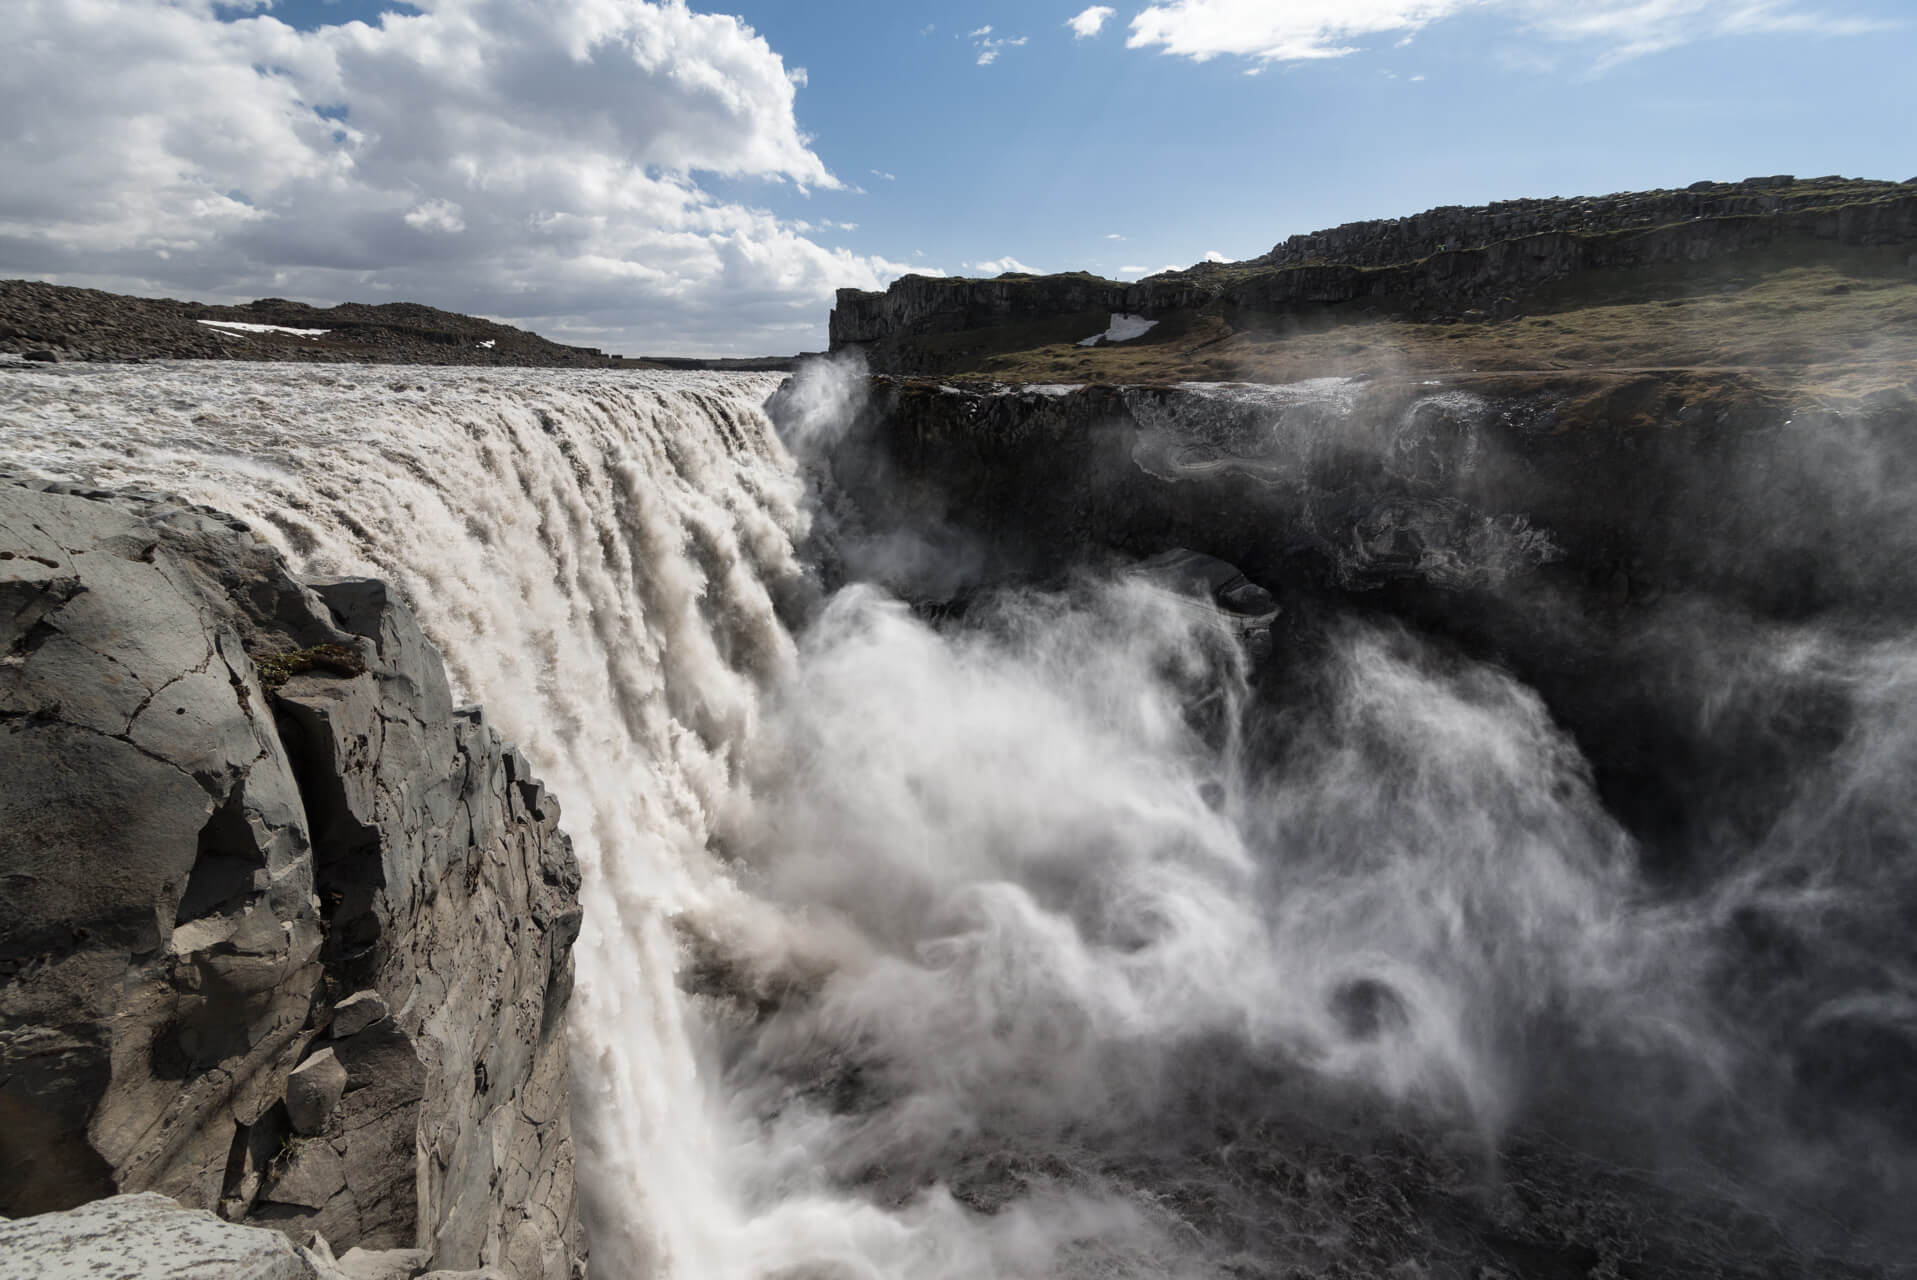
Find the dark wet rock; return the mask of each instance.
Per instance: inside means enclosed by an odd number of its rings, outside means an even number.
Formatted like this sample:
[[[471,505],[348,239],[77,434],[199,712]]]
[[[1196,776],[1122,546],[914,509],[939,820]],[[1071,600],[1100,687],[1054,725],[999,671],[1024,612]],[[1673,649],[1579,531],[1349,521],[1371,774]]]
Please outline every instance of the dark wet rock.
[[[1282,611],[1271,591],[1250,581],[1236,566],[1181,546],[1149,558],[1126,570],[1129,575],[1202,605],[1207,616],[1240,643],[1254,664],[1269,658],[1273,652],[1272,627]]]
[[[166,503],[6,484],[0,496],[0,766],[9,780],[0,809],[0,1213],[60,1210],[120,1191],[154,1191],[307,1241],[316,1232],[343,1249],[389,1250],[431,1241],[425,1265],[563,1278],[579,1253],[566,1088],[565,1021],[579,881],[556,805],[476,710],[454,716],[442,665],[405,608],[376,582],[294,580],[276,554],[226,517]],[[355,665],[282,662],[323,646],[357,655]]]
[[[45,363],[55,363],[59,362],[59,356],[51,349],[37,348],[28,350],[22,353],[22,358],[30,362]]]

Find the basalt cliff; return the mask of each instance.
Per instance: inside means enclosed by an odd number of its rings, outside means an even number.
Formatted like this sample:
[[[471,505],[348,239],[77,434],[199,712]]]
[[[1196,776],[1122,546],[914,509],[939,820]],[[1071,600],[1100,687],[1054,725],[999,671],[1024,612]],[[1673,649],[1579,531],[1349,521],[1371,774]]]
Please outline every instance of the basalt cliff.
[[[973,280],[905,276],[882,293],[840,290],[830,326],[832,350],[860,352],[875,372],[994,376],[1016,380],[1286,380],[1298,354],[1283,345],[1311,335],[1342,334],[1305,363],[1377,367],[1376,353],[1339,348],[1369,342],[1362,330],[1389,326],[1401,342],[1421,341],[1420,330],[1453,325],[1487,327],[1561,311],[1716,295],[1793,267],[1838,265],[1873,276],[1908,280],[1917,243],[1917,183],[1777,177],[1605,197],[1514,201],[1474,208],[1442,207],[1412,217],[1359,223],[1288,239],[1260,258],[1166,272],[1127,284],[1080,273]],[[1098,338],[1113,313],[1134,315],[1153,324],[1148,334],[1120,342]]]
[[[378,580],[295,580],[277,553],[232,519],[147,493],[93,491],[0,479],[0,883],[0,1219],[0,1269],[116,1251],[132,1274],[328,1275],[363,1276],[441,1271],[568,1280],[582,1263],[568,1106],[566,1025],[579,877],[556,803],[475,707],[454,707],[441,661],[404,606]]]

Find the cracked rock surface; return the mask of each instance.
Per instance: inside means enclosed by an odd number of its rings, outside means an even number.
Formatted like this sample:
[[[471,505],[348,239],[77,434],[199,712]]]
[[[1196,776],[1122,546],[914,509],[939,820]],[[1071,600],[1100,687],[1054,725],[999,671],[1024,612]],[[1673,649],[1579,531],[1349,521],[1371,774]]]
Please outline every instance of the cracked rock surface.
[[[423,1250],[418,1269],[568,1278],[581,1259],[566,1088],[566,1017],[579,876],[553,800],[474,708],[454,710],[441,662],[403,605],[375,581],[296,581],[275,553],[226,516],[152,497],[0,482],[0,913],[0,1216],[67,1210],[118,1192],[150,1191],[340,1250]],[[364,657],[364,675],[314,668],[267,692],[253,659],[339,644]]]

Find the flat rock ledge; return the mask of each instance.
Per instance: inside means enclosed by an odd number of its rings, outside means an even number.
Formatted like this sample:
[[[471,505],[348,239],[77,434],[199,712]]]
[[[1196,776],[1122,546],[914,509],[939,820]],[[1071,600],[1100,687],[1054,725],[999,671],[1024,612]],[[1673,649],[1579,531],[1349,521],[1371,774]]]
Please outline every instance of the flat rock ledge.
[[[404,605],[377,580],[296,580],[277,553],[231,517],[157,496],[0,479],[0,1075],[0,1218],[55,1214],[80,1236],[107,1221],[199,1241],[212,1220],[276,1230],[298,1265],[372,1276],[477,1272],[566,1280],[584,1272],[568,1107],[565,1021],[579,919],[577,867],[554,800],[475,708],[454,708],[441,660]],[[64,1274],[8,1245],[29,1222],[0,1223],[0,1276]],[[281,1276],[267,1253],[207,1275]]]

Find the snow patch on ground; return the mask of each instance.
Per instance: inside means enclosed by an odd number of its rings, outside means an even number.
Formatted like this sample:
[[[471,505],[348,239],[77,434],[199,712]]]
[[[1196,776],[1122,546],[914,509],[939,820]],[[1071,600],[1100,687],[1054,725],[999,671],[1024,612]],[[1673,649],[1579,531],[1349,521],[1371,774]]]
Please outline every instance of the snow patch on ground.
[[[311,338],[317,338],[331,332],[327,329],[306,329],[249,322],[226,321],[201,319],[196,323],[213,328],[249,333],[276,333]]]
[[[489,339],[476,344],[478,349],[491,350],[496,346],[496,339]]]
[[[1102,342],[1125,342],[1141,337],[1156,326],[1158,322],[1141,316],[1121,313],[1112,313],[1110,326],[1104,333],[1095,335],[1080,341],[1077,346],[1094,346]]]

